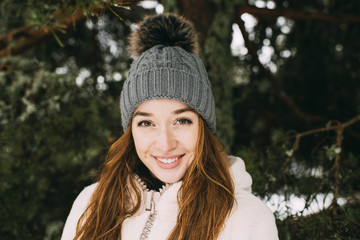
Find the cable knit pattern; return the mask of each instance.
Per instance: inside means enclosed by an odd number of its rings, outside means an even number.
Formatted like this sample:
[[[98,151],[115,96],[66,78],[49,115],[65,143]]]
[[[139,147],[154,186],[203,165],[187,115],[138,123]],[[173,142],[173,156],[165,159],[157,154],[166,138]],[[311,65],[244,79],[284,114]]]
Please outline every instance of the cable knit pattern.
[[[274,216],[268,207],[251,193],[251,188],[252,180],[250,175],[246,172],[243,160],[237,157],[229,156],[231,165],[230,169],[235,186],[235,195],[237,203],[226,221],[223,229],[217,240],[278,240],[277,230]],[[122,226],[122,240],[132,240],[140,239],[144,228],[146,231],[146,239],[153,240],[165,240],[175,225],[178,210],[177,197],[177,193],[182,183],[181,181],[165,187],[161,194],[158,192],[154,196],[155,212],[153,212],[154,219],[151,219],[151,225],[147,230],[146,226],[152,213],[151,211],[146,211],[146,203],[148,190],[137,180],[138,187],[142,190],[142,201],[140,209],[135,215],[125,220]],[[67,220],[63,231],[62,240],[71,240],[75,237],[76,225],[79,219],[86,207],[97,184],[93,184],[83,190],[75,201]]]
[[[120,102],[121,116],[123,129],[127,129],[133,113],[138,105],[147,100],[164,98],[171,99],[175,99],[184,102],[196,110],[205,120],[211,131],[215,133],[216,129],[215,104],[206,70],[198,56],[192,53],[187,52],[180,47],[165,47],[161,45],[157,45],[143,53],[139,58],[134,61],[129,71],[121,93]]]

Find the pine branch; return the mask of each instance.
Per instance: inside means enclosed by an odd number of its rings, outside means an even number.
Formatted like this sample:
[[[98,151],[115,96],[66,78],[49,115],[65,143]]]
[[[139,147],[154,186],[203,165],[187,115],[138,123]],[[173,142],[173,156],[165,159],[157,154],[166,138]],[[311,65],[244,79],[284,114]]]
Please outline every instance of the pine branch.
[[[52,32],[59,32],[59,30],[53,29],[49,27],[45,27],[40,29],[34,29],[33,26],[25,26],[18,29],[16,29],[8,33],[0,39],[0,47],[1,45],[0,54],[0,58],[3,57],[18,54],[35,45],[43,39],[48,36],[52,35]],[[56,23],[63,25],[63,29],[67,30],[71,27],[76,23],[80,22],[86,19],[85,15],[79,12],[75,12],[72,16],[65,17]],[[10,44],[14,42],[17,44]]]
[[[48,27],[38,28],[38,29],[31,25],[24,26],[13,30],[0,38],[0,58],[8,56],[20,54],[37,44],[41,41],[48,37],[52,35],[55,37],[57,33],[63,33],[75,26],[77,24],[87,19],[89,16],[84,12],[79,10],[75,10],[72,14],[67,14],[56,12],[52,13],[58,19],[53,25],[54,27]],[[120,11],[116,11],[121,17],[125,15],[129,17],[131,16],[132,20],[136,20],[136,16],[142,15],[144,11],[140,11],[138,15],[134,14],[130,15],[124,11],[118,10]],[[102,7],[97,7],[92,9],[92,14],[99,14],[105,10],[106,10],[107,6],[103,5]],[[124,6],[128,6],[136,4],[140,0],[134,0],[130,1],[123,1]],[[60,25],[62,27],[55,27]],[[115,11],[114,9],[111,10]]]

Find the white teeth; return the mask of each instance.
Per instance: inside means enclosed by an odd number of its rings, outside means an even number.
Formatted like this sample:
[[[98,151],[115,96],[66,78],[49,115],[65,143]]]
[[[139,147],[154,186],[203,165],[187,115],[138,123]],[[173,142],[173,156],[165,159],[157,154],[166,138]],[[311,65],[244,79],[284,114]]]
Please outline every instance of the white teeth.
[[[166,158],[168,159],[164,158],[157,158],[160,162],[169,164],[170,163],[176,162],[175,161],[179,158],[177,157],[175,158]]]

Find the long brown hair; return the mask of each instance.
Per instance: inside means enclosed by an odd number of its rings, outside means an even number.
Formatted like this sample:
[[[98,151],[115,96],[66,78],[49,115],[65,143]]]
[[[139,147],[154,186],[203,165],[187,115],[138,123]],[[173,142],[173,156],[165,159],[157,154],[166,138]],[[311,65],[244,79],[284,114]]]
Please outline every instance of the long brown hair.
[[[234,204],[234,188],[229,169],[229,164],[222,143],[211,133],[201,117],[199,123],[200,128],[197,147],[197,155],[183,178],[183,182],[178,193],[178,199],[179,211],[176,224],[168,239],[173,240],[197,240],[201,239],[216,240]],[[75,239],[121,239],[122,224],[125,219],[135,214],[140,208],[141,193],[137,187],[133,175],[135,170],[141,162],[137,156],[131,132],[131,126],[124,133],[110,148],[101,174],[98,181],[98,186],[94,192],[87,208],[79,221]],[[130,197],[134,202],[128,201]]]

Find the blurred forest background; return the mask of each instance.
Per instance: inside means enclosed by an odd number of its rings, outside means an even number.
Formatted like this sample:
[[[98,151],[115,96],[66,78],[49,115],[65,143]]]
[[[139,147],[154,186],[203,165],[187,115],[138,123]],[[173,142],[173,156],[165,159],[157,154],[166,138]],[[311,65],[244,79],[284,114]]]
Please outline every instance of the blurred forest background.
[[[93,181],[110,145],[122,134],[118,101],[122,85],[132,60],[127,49],[127,35],[145,15],[166,11],[179,12],[194,22],[200,35],[201,56],[208,71],[217,105],[218,135],[227,146],[229,153],[242,156],[253,179],[253,192],[271,207],[277,219],[280,239],[360,239],[360,5],[360,1],[322,0],[166,0],[160,1],[106,0],[73,1],[69,0],[0,0],[0,239],[59,239],[65,221],[73,201],[82,188]]]

